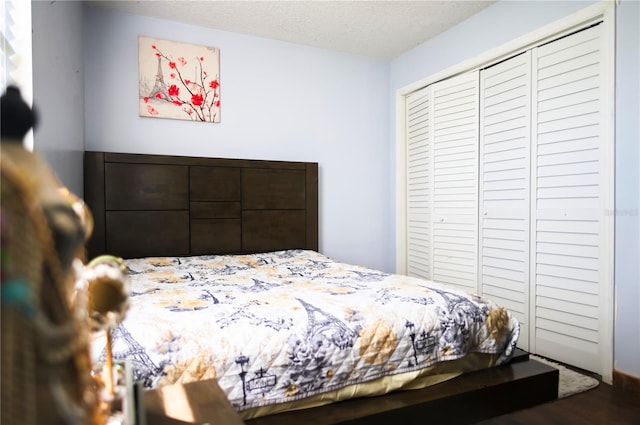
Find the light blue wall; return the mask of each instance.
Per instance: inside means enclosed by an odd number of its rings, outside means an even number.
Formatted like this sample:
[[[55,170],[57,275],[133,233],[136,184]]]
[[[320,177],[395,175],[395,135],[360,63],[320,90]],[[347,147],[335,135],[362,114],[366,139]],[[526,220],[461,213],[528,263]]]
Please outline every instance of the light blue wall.
[[[32,3],[32,51],[34,106],[39,115],[39,122],[34,132],[34,150],[42,154],[49,163],[60,181],[79,197],[83,195],[82,172],[82,161],[84,149],[84,83],[83,60],[83,7],[81,2],[45,2],[37,1]]]
[[[175,22],[106,11],[92,6],[85,8],[84,37],[86,149],[102,151],[319,162],[320,171],[319,192],[320,208],[320,251],[337,259],[389,271],[393,269],[390,218],[392,203],[388,176],[389,160],[387,154],[389,127],[388,66],[387,62],[287,43],[187,25]],[[138,56],[137,39],[138,35],[218,47],[221,53],[221,124],[138,117]]]
[[[617,8],[616,19],[616,115],[615,123],[616,153],[616,197],[615,264],[615,300],[616,304],[614,368],[640,378],[640,191],[640,23],[640,3],[636,0],[623,0]]]
[[[616,11],[617,30],[616,53],[616,168],[615,293],[614,369],[640,377],[640,298],[639,199],[639,142],[640,92],[638,87],[640,55],[638,29],[640,25],[639,3],[634,0],[622,0]],[[448,31],[404,54],[390,63],[390,90],[394,95],[397,90],[472,58],[580,10],[597,2],[565,1],[502,1],[484,10]],[[390,127],[392,140],[395,133],[395,118],[391,110]],[[394,150],[391,146],[389,152],[394,155]]]

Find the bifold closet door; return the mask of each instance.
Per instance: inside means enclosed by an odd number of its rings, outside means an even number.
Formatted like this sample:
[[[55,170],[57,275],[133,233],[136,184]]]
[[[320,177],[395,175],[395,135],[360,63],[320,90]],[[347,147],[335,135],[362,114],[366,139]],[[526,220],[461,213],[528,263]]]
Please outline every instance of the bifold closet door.
[[[534,122],[532,141],[532,208],[531,279],[532,351],[586,369],[602,373],[601,359],[609,343],[604,341],[599,318],[607,316],[603,286],[610,277],[605,272],[609,254],[605,249],[605,241],[610,235],[605,226],[606,203],[604,199],[614,187],[607,187],[605,177],[611,171],[605,161],[605,143],[614,143],[606,140],[603,105],[605,96],[602,25],[598,25],[533,49],[533,92],[532,115]]]
[[[407,275],[428,279],[431,279],[431,186],[432,182],[431,169],[432,156],[431,151],[431,88],[427,87],[407,97],[406,107],[407,125],[406,131],[407,137],[407,182]]]
[[[529,350],[529,280],[530,206],[531,98],[531,51],[526,51],[517,56],[480,71],[480,124],[479,199],[479,278],[482,294],[506,307],[517,317],[521,324],[518,347]]]
[[[608,146],[609,90],[605,57],[609,60],[601,23],[543,44],[479,71],[469,72],[433,84],[407,97],[408,274],[455,285],[466,291],[479,293],[507,307],[521,321],[520,348],[605,375],[603,359],[610,359],[610,330],[613,258],[612,249],[613,219],[605,215],[613,209],[613,148]]]
[[[478,294],[477,273],[478,156],[478,72],[470,72],[431,85],[409,96],[407,100],[407,260],[408,274],[454,285]]]
[[[473,71],[431,85],[432,130],[431,134],[432,170],[432,280],[440,282],[448,283],[470,292],[479,293],[477,274],[478,216],[478,162],[479,88],[478,71]]]

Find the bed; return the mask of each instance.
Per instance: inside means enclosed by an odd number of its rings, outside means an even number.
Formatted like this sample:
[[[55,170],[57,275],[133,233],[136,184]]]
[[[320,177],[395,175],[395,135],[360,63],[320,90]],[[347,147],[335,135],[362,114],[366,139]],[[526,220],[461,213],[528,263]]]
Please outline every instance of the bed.
[[[105,253],[124,257],[131,281],[131,306],[124,322],[113,332],[114,356],[130,358],[136,379],[150,388],[214,378],[240,416],[248,423],[380,423],[406,416],[408,423],[426,408],[431,419],[446,414],[448,423],[464,423],[557,398],[557,372],[534,362],[516,348],[520,323],[506,310],[488,300],[435,283],[340,262],[318,252],[318,163],[85,152],[85,200],[94,214],[95,231],[88,245],[89,258]],[[484,400],[474,414],[451,412],[450,402],[464,402],[466,396],[473,403]],[[504,396],[518,387],[530,390],[515,397]],[[446,385],[454,383],[459,390],[451,392]]]

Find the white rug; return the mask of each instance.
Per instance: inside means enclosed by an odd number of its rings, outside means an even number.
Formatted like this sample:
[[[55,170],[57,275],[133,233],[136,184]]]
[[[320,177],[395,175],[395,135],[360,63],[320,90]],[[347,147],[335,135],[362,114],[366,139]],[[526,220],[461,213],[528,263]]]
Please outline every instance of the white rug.
[[[530,354],[530,358],[553,367],[559,370],[559,385],[558,398],[562,398],[576,394],[596,387],[600,384],[598,380],[590,376],[585,375],[572,370],[558,363]]]

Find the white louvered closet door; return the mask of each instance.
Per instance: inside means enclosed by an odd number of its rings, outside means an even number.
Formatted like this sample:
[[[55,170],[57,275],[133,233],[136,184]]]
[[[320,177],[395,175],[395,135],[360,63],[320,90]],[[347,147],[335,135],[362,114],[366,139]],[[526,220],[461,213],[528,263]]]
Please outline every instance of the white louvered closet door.
[[[407,226],[408,274],[455,285],[466,291],[478,293],[507,307],[521,321],[520,348],[610,377],[613,294],[613,151],[611,135],[611,28],[599,24],[546,43],[484,69],[465,73],[433,84],[407,97]]]
[[[475,293],[479,293],[477,277],[478,167],[478,126],[479,88],[478,71],[469,72],[431,85],[432,93],[432,186],[432,280],[452,284],[464,290]]]
[[[431,171],[431,113],[430,109],[431,101],[431,88],[427,87],[408,96],[406,104],[407,128],[407,240],[407,275],[412,276],[431,279],[431,185],[432,180]]]
[[[608,343],[602,341],[602,333],[599,328],[599,317],[605,317],[604,311],[603,286],[609,278],[604,271],[606,258],[610,253],[605,252],[606,228],[604,224],[605,204],[603,200],[607,189],[603,180],[608,172],[604,163],[603,92],[603,58],[602,25],[598,25],[533,49],[533,91],[532,116],[535,123],[532,144],[532,213],[531,275],[532,294],[531,301],[532,328],[531,351],[593,371],[602,371],[601,358]]]
[[[521,329],[518,347],[529,350],[529,297],[530,185],[531,119],[531,52],[527,51],[480,72],[480,106],[479,217],[479,279],[483,295],[508,308],[521,323]]]

